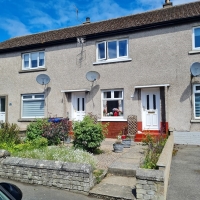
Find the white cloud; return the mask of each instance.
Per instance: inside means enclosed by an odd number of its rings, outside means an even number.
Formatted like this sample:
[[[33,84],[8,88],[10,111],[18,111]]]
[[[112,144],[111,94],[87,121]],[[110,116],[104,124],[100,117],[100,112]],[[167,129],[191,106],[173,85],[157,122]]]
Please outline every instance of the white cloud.
[[[1,21],[0,26],[0,28],[7,32],[10,37],[14,37],[24,35],[30,34],[30,32],[22,22],[18,20],[1,18],[0,21]]]

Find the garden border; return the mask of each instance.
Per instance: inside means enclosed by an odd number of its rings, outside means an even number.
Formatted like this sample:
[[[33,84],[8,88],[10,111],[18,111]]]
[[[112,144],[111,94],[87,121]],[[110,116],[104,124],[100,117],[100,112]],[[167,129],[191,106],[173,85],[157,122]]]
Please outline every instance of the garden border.
[[[150,169],[146,169],[140,168],[136,170],[136,189],[137,199],[140,200],[146,199],[153,200],[166,200],[168,183],[169,178],[172,155],[174,144],[174,138],[173,134],[169,136],[167,141],[164,147],[157,163],[158,170]]]

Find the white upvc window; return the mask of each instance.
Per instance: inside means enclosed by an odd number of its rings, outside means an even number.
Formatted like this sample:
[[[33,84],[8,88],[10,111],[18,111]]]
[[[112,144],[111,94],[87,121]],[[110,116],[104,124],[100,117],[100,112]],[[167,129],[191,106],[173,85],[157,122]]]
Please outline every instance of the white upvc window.
[[[44,94],[26,94],[22,95],[22,109],[21,114],[22,118],[42,118],[44,117],[45,105],[45,99]]]
[[[195,27],[194,29],[193,27],[192,41],[193,50],[200,50],[200,27]]]
[[[128,58],[128,39],[119,39],[121,40],[117,40],[103,41],[96,44],[96,53],[97,61],[108,60],[115,60],[123,58]]]
[[[196,119],[200,119],[200,84],[197,84],[193,85],[193,92],[194,106],[194,118]]]
[[[102,116],[105,117],[123,117],[123,100],[124,96],[123,94],[123,90],[119,90],[118,89],[114,90],[103,90],[101,95],[102,103]]]
[[[43,51],[38,51],[40,52],[36,52],[26,53],[22,54],[22,69],[24,70],[35,69],[40,68],[44,68],[45,66],[45,52]]]

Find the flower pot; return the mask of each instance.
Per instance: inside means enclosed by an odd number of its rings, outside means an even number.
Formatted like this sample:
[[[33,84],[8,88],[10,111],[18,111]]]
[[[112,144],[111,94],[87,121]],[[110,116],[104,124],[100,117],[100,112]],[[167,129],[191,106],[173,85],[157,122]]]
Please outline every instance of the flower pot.
[[[122,135],[121,137],[122,141],[124,139],[126,139],[126,135]]]
[[[124,145],[121,143],[114,143],[113,146],[114,152],[118,152],[117,153],[124,151],[123,150]]]
[[[71,137],[69,136],[65,138],[64,141],[67,145],[68,144],[71,142]]]
[[[123,146],[124,144],[124,148],[130,148],[131,144],[131,139],[126,139],[122,140],[122,142]]]

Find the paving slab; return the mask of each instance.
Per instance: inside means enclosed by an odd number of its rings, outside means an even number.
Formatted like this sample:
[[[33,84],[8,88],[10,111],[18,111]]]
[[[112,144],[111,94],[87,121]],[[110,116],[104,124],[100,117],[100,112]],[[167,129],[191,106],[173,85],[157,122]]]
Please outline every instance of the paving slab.
[[[133,145],[135,146],[131,146],[131,148],[127,151],[122,154],[121,155],[121,156],[111,163],[109,167],[108,165],[108,173],[115,174],[115,175],[128,176],[135,176],[136,174],[136,169],[139,167],[140,163],[144,156],[144,150],[141,148],[144,148],[140,145]]]
[[[90,191],[89,196],[91,196],[104,199],[118,199],[131,200],[135,200],[135,190],[136,178],[134,177],[112,176],[114,175],[108,174],[108,176],[104,179],[103,179],[101,183],[97,185]]]

